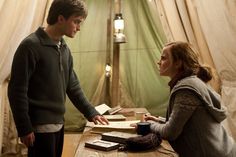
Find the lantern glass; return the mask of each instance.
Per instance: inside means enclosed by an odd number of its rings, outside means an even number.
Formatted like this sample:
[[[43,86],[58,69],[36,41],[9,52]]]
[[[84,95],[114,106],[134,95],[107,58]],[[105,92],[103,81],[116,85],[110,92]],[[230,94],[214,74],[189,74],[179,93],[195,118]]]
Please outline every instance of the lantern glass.
[[[123,32],[124,28],[124,21],[122,17],[122,15],[120,12],[119,14],[115,14],[114,25],[114,33],[115,31],[114,36],[114,42],[117,43],[124,43],[126,42],[126,38]]]

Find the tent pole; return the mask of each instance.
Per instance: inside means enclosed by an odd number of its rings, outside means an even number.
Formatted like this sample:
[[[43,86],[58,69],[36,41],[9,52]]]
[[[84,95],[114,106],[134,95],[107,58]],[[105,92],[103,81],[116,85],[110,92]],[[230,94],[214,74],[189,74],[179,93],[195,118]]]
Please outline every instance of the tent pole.
[[[112,75],[112,107],[117,106],[119,101],[119,62],[120,56],[119,58],[120,54],[120,47],[119,43],[117,43],[113,42],[113,58]],[[115,5],[114,10],[115,10],[115,14],[117,14],[121,12],[121,1],[119,0],[115,0],[115,4],[113,5]]]

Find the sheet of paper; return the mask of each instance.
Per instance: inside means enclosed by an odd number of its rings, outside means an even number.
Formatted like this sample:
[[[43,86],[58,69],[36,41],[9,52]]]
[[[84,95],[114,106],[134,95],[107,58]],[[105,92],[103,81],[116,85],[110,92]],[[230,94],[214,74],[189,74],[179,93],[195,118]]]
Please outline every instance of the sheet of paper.
[[[134,129],[134,127],[130,126],[131,124],[140,122],[140,120],[133,120],[131,121],[119,121],[109,122],[109,125],[102,125],[100,124],[94,125],[94,123],[92,122],[87,123],[87,127],[88,126],[96,128],[104,128],[119,129]]]
[[[95,107],[95,109],[102,115],[110,109],[112,109],[110,107],[105,104],[102,104]]]

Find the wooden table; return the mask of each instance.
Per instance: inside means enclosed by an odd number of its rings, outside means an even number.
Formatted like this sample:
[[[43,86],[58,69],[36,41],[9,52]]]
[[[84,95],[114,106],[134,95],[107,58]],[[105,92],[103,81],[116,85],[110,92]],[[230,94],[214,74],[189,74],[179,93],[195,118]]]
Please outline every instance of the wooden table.
[[[178,155],[174,152],[172,148],[169,144],[168,141],[163,140],[160,146],[158,147],[154,150],[138,152],[120,151],[116,150],[110,151],[102,151],[85,147],[85,142],[89,140],[101,139],[101,134],[95,133],[94,132],[93,128],[89,127],[85,127],[84,131],[80,139],[78,147],[75,154],[75,157],[178,157]],[[125,108],[118,112],[120,113],[117,114],[122,114],[127,117],[127,120],[135,120],[135,112],[146,112],[148,111],[144,108]]]

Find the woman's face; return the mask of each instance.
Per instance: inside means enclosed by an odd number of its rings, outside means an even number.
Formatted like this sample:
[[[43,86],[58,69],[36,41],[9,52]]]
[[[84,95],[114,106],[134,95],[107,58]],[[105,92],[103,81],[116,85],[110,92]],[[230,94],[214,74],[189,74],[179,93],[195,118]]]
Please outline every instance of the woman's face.
[[[176,75],[178,71],[178,67],[177,64],[174,63],[173,60],[170,50],[171,45],[164,47],[163,50],[160,61],[158,62],[160,75],[163,76],[167,76],[171,78],[172,78]]]

